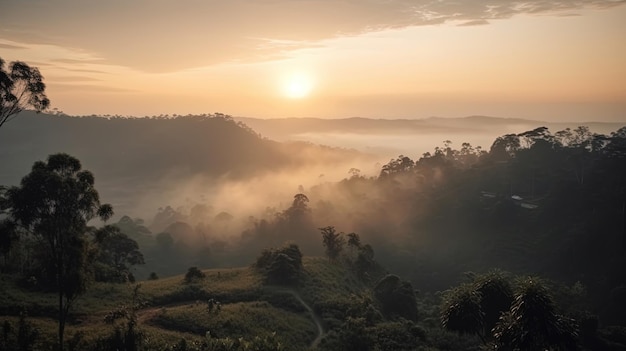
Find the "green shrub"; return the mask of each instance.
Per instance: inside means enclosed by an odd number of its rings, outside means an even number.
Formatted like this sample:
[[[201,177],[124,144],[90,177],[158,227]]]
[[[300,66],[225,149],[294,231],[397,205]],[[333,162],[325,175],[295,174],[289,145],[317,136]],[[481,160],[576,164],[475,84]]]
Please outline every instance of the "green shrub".
[[[205,278],[205,274],[200,270],[196,267],[195,266],[189,268],[185,276],[185,283],[192,283]]]

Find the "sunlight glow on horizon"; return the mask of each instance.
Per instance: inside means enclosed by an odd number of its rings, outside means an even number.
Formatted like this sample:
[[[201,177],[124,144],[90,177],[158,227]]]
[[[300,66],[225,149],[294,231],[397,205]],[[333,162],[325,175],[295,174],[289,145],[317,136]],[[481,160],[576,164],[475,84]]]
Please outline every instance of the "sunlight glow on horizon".
[[[626,5],[605,10],[591,9],[575,10],[579,16],[567,16],[522,14],[503,19],[491,19],[488,24],[459,26],[452,22],[433,25],[410,26],[334,36],[307,43],[290,40],[269,42],[263,49],[274,49],[273,55],[228,59],[212,64],[209,56],[218,51],[209,45],[199,48],[197,61],[206,56],[207,63],[199,67],[183,67],[183,60],[165,72],[142,71],[129,60],[126,65],[109,59],[106,54],[112,50],[134,50],[123,46],[95,51],[62,44],[38,44],[12,40],[0,29],[0,56],[6,61],[21,60],[39,68],[44,76],[51,105],[69,114],[84,115],[96,114],[147,115],[222,112],[230,115],[268,118],[283,117],[320,117],[423,118],[432,116],[451,117],[478,115],[540,119],[594,119],[626,121],[626,41],[620,40],[626,28]],[[244,42],[222,43],[217,44],[243,48]],[[198,45],[188,38],[179,45]],[[161,56],[155,55],[151,60],[159,61]]]
[[[302,72],[294,72],[285,77],[282,86],[282,91],[285,96],[292,99],[299,99],[307,97],[311,92],[314,85],[313,80],[311,76]]]

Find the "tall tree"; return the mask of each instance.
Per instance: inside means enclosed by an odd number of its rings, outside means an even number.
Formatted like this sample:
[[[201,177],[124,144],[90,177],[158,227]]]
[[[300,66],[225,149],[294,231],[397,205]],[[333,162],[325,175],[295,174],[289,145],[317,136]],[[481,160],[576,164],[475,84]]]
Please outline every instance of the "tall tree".
[[[535,278],[530,277],[522,281],[509,311],[501,316],[499,322],[493,330],[497,350],[572,350],[576,349],[577,328],[574,321],[557,314],[552,300],[545,286]]]
[[[5,70],[5,61],[0,57],[0,127],[26,108],[32,107],[38,112],[44,110],[49,106],[50,102],[45,93],[45,85],[43,82],[43,77],[37,68],[31,67],[24,62],[16,61],[10,63],[7,70]]]
[[[124,233],[122,233],[119,227],[111,225],[107,225],[95,231],[95,241],[99,248],[99,252],[97,258],[99,265],[96,271],[96,279],[101,281],[124,282],[134,280],[131,270],[131,266],[145,263],[143,254],[139,250],[139,246],[137,242],[129,237]]]
[[[338,233],[332,225],[327,227],[319,228],[322,234],[323,244],[326,249],[326,253],[330,261],[334,261],[338,258],[342,251],[345,243],[345,240],[342,232]]]
[[[92,173],[82,168],[79,160],[67,154],[55,154],[48,157],[47,162],[39,161],[34,164],[30,173],[21,180],[20,186],[9,189],[8,196],[11,218],[37,237],[45,248],[48,256],[46,258],[55,277],[59,308],[59,322],[58,327],[59,349],[63,350],[64,329],[70,308],[77,297],[85,291],[89,273],[88,264],[92,258],[86,238],[87,222],[96,217],[106,221],[112,214],[112,207],[107,204],[101,205],[98,193],[94,186],[94,177]]]

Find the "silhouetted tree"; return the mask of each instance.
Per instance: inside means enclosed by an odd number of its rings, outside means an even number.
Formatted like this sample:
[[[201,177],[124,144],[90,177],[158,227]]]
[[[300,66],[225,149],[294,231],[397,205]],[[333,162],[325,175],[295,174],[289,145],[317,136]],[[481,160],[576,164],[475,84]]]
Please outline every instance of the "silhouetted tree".
[[[359,235],[355,233],[349,233],[348,235],[347,233],[348,240],[347,245],[352,248],[357,249],[361,248],[361,243]]]
[[[342,233],[337,233],[333,226],[327,226],[329,227],[319,228],[322,234],[323,244],[326,249],[326,253],[330,261],[334,261],[338,258],[342,251],[345,243],[345,240]]]
[[[59,348],[63,349],[64,330],[69,310],[76,298],[85,291],[89,273],[89,263],[92,258],[86,238],[87,222],[96,217],[106,221],[112,214],[112,206],[100,204],[98,193],[94,186],[94,177],[91,172],[83,170],[79,160],[67,154],[55,154],[49,156],[47,162],[38,161],[33,166],[31,172],[22,179],[20,186],[11,188],[8,194],[11,217],[19,224],[35,235],[46,249],[46,258],[55,277],[59,301],[59,326],[58,330]]]
[[[509,312],[502,315],[499,322],[494,329],[494,336],[496,343],[496,349],[509,350],[572,350],[576,349],[577,330],[573,320],[569,320],[557,314],[551,298],[544,285],[535,278],[527,278],[521,284]]]
[[[508,280],[499,272],[493,272],[482,275],[478,275],[473,284],[475,291],[480,294],[480,307],[483,314],[483,335],[490,335],[492,330],[495,326],[503,312],[509,309],[513,300],[513,292]]]
[[[4,258],[4,262],[3,265],[6,266],[8,265],[8,257],[9,253],[19,239],[17,229],[15,223],[9,219],[5,219],[0,221],[0,254],[2,254]]]
[[[97,259],[101,266],[96,271],[96,278],[103,281],[125,282],[132,278],[132,274],[130,271],[131,266],[145,263],[143,255],[139,250],[138,244],[135,240],[131,239],[116,226],[107,225],[95,231],[95,239],[99,250]]]
[[[196,267],[190,267],[185,275],[184,281],[187,283],[192,283],[205,278],[205,274],[201,270]]]
[[[512,290],[508,281],[502,273],[496,271],[474,277],[473,282],[464,284],[448,292],[444,299],[441,315],[442,324],[445,329],[463,334],[478,335],[485,344],[491,337],[491,330],[499,320],[502,313],[509,310],[512,300]]]
[[[284,215],[286,219],[292,222],[299,221],[304,217],[310,213],[310,208],[308,207],[309,199],[305,194],[299,193],[294,196],[292,204],[288,209],[284,211]]]
[[[397,159],[390,160],[387,164],[382,167],[380,175],[382,177],[393,174],[397,173],[408,172],[412,170],[415,165],[414,161],[408,157],[403,155],[399,155]]]
[[[278,284],[293,284],[299,279],[302,269],[302,254],[297,244],[286,244],[282,247],[278,249],[267,249],[262,251],[255,264],[256,268],[261,270],[265,273],[267,282]]]
[[[463,285],[453,290],[447,294],[444,300],[442,311],[441,320],[443,328],[447,330],[457,332],[462,334],[479,335],[485,343],[483,332],[483,318],[484,314],[481,310],[480,303],[480,294],[474,290],[470,285]]]
[[[2,334],[0,334],[0,349],[4,351],[31,351],[35,350],[34,346],[40,334],[39,329],[34,327],[32,323],[26,320],[27,315],[26,312],[22,311],[19,318],[17,329],[8,321],[4,321],[2,328]]]
[[[410,282],[400,280],[399,276],[391,275],[387,275],[377,282],[373,290],[374,296],[381,304],[383,313],[388,316],[399,316],[409,320],[416,321],[418,313],[415,293]]]
[[[0,57],[0,127],[10,120],[16,115],[25,109],[31,107],[38,112],[44,110],[49,106],[50,102],[45,93],[45,85],[43,82],[43,77],[37,68],[28,66],[25,62],[15,61],[10,63],[7,70],[5,70],[5,61]]]

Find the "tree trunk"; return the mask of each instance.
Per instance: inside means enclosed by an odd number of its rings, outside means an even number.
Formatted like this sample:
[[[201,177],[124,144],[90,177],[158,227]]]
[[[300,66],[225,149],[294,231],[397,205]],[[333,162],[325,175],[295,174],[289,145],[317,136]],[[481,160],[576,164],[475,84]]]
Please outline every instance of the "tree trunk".
[[[626,200],[625,198],[623,203],[622,201],[622,251],[623,249],[625,253],[626,251]]]
[[[64,291],[63,270],[64,269],[63,260],[64,248],[62,244],[61,244],[58,250],[56,261],[57,271],[57,287],[59,296],[58,337],[59,343],[58,350],[63,351],[64,347],[64,332],[66,316],[65,310],[63,302]]]
[[[63,305],[63,293],[60,289],[59,292],[59,310],[58,333],[59,345],[58,349],[59,351],[63,351],[64,339],[65,316]]]

